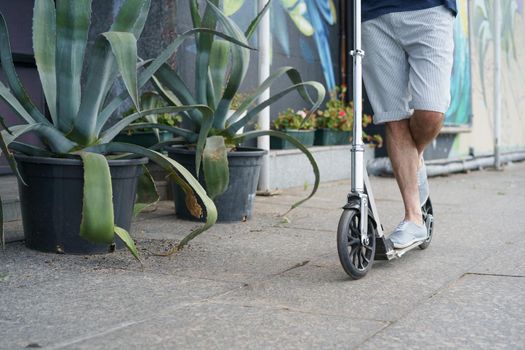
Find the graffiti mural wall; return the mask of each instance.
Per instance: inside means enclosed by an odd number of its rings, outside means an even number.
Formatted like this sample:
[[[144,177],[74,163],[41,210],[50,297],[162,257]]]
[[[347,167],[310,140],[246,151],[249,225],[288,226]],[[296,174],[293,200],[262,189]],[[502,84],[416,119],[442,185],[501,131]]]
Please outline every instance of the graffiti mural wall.
[[[427,150],[428,158],[451,158],[465,156],[470,154],[481,155],[493,153],[493,111],[494,77],[493,73],[494,57],[493,35],[494,21],[494,4],[501,6],[502,22],[501,52],[502,56],[502,134],[501,145],[503,150],[523,150],[525,146],[525,117],[523,112],[525,105],[525,23],[523,8],[523,0],[458,0],[459,15],[456,21],[454,31],[455,49],[451,93],[451,105],[446,114],[445,126],[458,127],[464,132],[458,133],[445,131]]]
[[[470,150],[477,154],[484,154],[493,152],[493,100],[494,86],[493,67],[494,61],[493,30],[494,16],[493,12],[494,0],[469,0],[471,17],[471,48],[473,116],[471,133],[459,135],[455,143],[455,150],[460,154],[467,154]],[[501,82],[502,108],[501,145],[503,149],[508,151],[525,148],[525,87],[525,17],[523,11],[523,0],[497,0],[496,4],[501,5],[502,21],[501,52],[502,58],[502,78]]]
[[[293,66],[299,70],[304,80],[313,80],[321,82],[329,89],[337,84],[337,77],[339,50],[339,30],[337,16],[338,0],[273,0],[270,11],[272,50],[271,54],[272,70],[285,66]],[[222,4],[224,12],[236,22],[241,29],[246,29],[257,13],[257,0],[224,0]],[[190,28],[191,22],[187,7],[187,1],[175,1],[175,21],[178,34]],[[287,98],[277,102],[271,108],[271,118],[276,117],[279,112],[288,108],[300,109],[307,106],[297,94],[293,93]],[[256,87],[258,77],[257,73],[258,67],[257,52],[252,52],[249,71],[244,83],[241,88],[242,92],[249,92]],[[188,42],[177,56],[177,62],[192,61],[195,54],[195,44]],[[289,82],[283,78],[272,86],[272,91],[277,92],[288,86]],[[194,71],[189,67],[180,73],[184,81],[193,81]],[[251,43],[253,47],[258,47],[257,36],[253,37]]]
[[[451,89],[451,104],[449,109],[446,113],[445,125],[452,126],[470,125],[472,116],[471,81],[470,53],[469,36],[469,21],[468,0],[458,0],[457,3],[459,12],[454,25],[454,61],[452,70]]]

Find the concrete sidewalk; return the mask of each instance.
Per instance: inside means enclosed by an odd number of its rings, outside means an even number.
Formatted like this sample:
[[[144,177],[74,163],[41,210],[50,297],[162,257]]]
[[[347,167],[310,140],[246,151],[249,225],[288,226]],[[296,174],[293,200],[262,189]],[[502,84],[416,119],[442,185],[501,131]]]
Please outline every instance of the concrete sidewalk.
[[[219,224],[197,238],[184,250],[169,258],[153,256],[149,251],[164,251],[196,225],[174,219],[171,203],[163,202],[157,211],[144,215],[135,223],[133,232],[145,261],[143,269],[124,250],[108,255],[87,257],[46,254],[28,250],[20,243],[10,243],[0,257],[0,349],[40,347],[50,349],[298,349],[458,348],[462,349],[525,348],[525,245],[525,163],[510,164],[504,172],[482,171],[431,179],[430,184],[436,219],[434,240],[428,249],[411,251],[399,261],[377,262],[365,279],[350,281],[338,262],[335,235],[338,219],[349,188],[348,181],[324,183],[315,197],[284,219],[277,216],[307,192],[303,189],[286,190],[282,196],[256,198],[254,219],[246,223]],[[371,178],[385,229],[390,231],[401,219],[402,205],[393,179]],[[8,230],[20,230],[19,223],[9,223]]]

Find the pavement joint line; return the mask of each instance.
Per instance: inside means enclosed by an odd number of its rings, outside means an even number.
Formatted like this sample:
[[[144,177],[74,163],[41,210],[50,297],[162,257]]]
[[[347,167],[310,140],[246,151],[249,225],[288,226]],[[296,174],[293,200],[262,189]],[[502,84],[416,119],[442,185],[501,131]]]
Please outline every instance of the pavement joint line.
[[[308,209],[324,210],[327,211],[334,210],[334,208],[328,208],[325,206],[319,206],[311,204],[302,204],[298,207],[293,210]],[[259,204],[266,205],[274,207],[275,206],[280,206],[285,207],[289,209],[291,205],[286,204],[274,203],[269,203],[271,202],[264,203],[256,202],[255,205],[256,206]],[[336,207],[339,208],[341,207]]]
[[[326,229],[312,229],[312,228],[296,226],[292,227],[288,226],[283,226],[289,224],[276,224],[269,227],[270,228],[276,228],[295,229],[299,229],[307,231],[322,232],[328,232],[333,233],[334,231]],[[293,220],[292,223],[293,225]]]
[[[125,322],[119,325],[100,332],[92,333],[77,337],[49,346],[45,346],[46,349],[53,350],[57,350],[88,340],[102,336],[136,325],[146,322],[153,319],[158,316],[152,316],[141,320],[135,321]]]
[[[287,272],[294,269],[299,268],[309,263],[311,260],[306,260],[296,264],[282,271],[270,274],[265,275],[254,282],[250,283],[251,282],[240,282],[242,285],[236,288],[233,288],[209,299],[213,299],[224,296],[236,291],[245,289],[252,288],[252,286],[260,285],[271,280],[276,277],[278,277]]]
[[[305,261],[298,263],[291,267],[285,270],[280,272],[279,274],[283,274],[294,269],[299,268],[303,266],[304,266],[310,262],[310,260],[305,260]]]
[[[240,288],[241,287],[245,286],[248,282],[244,282],[236,280],[218,279],[211,278],[205,277],[197,277],[190,275],[185,274],[184,272],[176,276],[178,276],[193,279],[216,282],[229,283],[241,284]]]
[[[209,303],[216,305],[240,306],[245,307],[265,307],[276,310],[293,312],[302,314],[311,315],[316,315],[328,317],[346,317],[349,316],[345,314],[329,313],[321,312],[295,308],[287,305],[275,304],[265,302],[257,301],[250,301],[241,303],[217,300],[213,300]],[[388,320],[371,318],[354,317],[353,320],[368,321],[382,323],[386,325],[390,324],[392,321]]]
[[[519,275],[507,274],[487,273],[467,272],[466,272],[463,277],[469,275],[478,276],[497,277],[516,278],[525,278],[525,275]]]
[[[358,349],[367,342],[373,338],[378,334],[390,326],[393,322],[391,321],[386,321],[386,324],[381,328],[375,332],[368,336],[360,343],[356,345],[354,349]]]

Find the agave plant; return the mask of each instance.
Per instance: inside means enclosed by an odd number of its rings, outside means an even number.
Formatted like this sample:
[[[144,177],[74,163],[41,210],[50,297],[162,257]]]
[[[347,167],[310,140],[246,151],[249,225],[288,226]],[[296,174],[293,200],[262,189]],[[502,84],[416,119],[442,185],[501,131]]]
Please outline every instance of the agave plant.
[[[23,119],[24,124],[7,127],[3,125],[0,142],[1,149],[10,161],[12,168],[17,169],[10,150],[31,156],[66,157],[82,158],[84,172],[84,194],[80,235],[95,243],[112,243],[116,234],[122,239],[136,258],[138,253],[127,231],[114,226],[111,187],[107,157],[147,157],[167,170],[172,179],[181,184],[189,199],[190,211],[198,213],[203,211],[196,202],[196,195],[203,202],[207,215],[205,225],[192,232],[178,244],[180,248],[193,237],[213,225],[216,220],[216,209],[199,182],[181,165],[157,152],[135,145],[111,142],[114,136],[135,120],[147,115],[197,110],[205,118],[211,118],[213,112],[206,106],[197,104],[173,106],[141,111],[138,91],[185,40],[200,32],[221,36],[226,40],[242,45],[238,40],[208,29],[195,29],[181,35],[168,46],[157,58],[149,61],[146,69],[137,56],[137,40],[143,29],[149,10],[151,0],[125,0],[122,5],[109,31],[99,34],[90,52],[89,60],[84,58],[91,16],[91,0],[37,0],[34,5],[33,26],[33,44],[36,63],[49,112],[49,119],[35,106],[21,84],[13,64],[8,32],[4,17],[0,13],[0,60],[8,85],[0,84],[0,99],[7,104],[14,113]],[[108,124],[111,115],[127,98],[131,99],[138,112],[126,117],[113,125]],[[36,134],[45,146],[37,147],[19,142],[16,138],[27,133]],[[126,91],[113,99],[109,99],[111,87],[119,78],[123,81]],[[87,64],[85,86],[80,85],[84,63]],[[153,181],[140,181],[147,184]]]
[[[197,48],[195,64],[195,92],[191,91],[175,70],[165,63],[156,73],[153,79],[158,92],[173,106],[201,104],[207,106],[212,112],[211,116],[204,115],[200,110],[188,110],[184,114],[191,128],[182,130],[160,125],[151,125],[174,133],[185,138],[188,144],[196,144],[196,173],[198,174],[202,162],[208,194],[213,198],[226,190],[229,182],[228,163],[226,149],[232,149],[244,141],[266,135],[270,135],[290,141],[306,155],[311,163],[315,174],[315,183],[309,196],[292,206],[293,208],[313,196],[319,185],[319,170],[311,153],[298,141],[282,132],[273,130],[258,130],[240,133],[246,125],[253,123],[259,112],[293,91],[297,91],[303,99],[312,105],[311,114],[319,107],[325,96],[325,88],[318,82],[303,82],[298,71],[291,67],[282,67],[277,70],[265,81],[245,98],[233,114],[229,114],[230,107],[246,75],[249,65],[250,52],[247,48],[258,24],[269,8],[271,0],[266,5],[244,32],[219,9],[219,0],[207,1],[202,17],[197,0],[190,0],[189,3],[194,27],[215,30],[219,25],[225,33],[240,42],[242,46],[206,33],[195,33]],[[278,79],[284,75],[290,79],[291,85],[262,102],[257,103],[260,96]],[[315,101],[309,95],[307,87],[313,88],[317,94]],[[157,147],[169,145],[170,141],[161,143]]]

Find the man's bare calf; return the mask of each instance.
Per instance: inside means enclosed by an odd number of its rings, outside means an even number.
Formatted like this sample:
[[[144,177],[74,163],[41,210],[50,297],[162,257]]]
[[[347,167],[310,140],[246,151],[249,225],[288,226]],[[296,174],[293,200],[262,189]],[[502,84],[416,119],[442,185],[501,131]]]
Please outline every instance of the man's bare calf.
[[[406,119],[398,121],[390,122],[386,124],[387,139],[387,147],[396,180],[400,189],[404,204],[405,210],[405,216],[404,220],[414,222],[419,225],[423,224],[422,219],[422,215],[419,200],[419,193],[417,179],[417,171],[420,165],[421,157],[425,148],[438,134],[443,124],[444,116],[442,113],[428,111],[416,110],[410,119]]]

